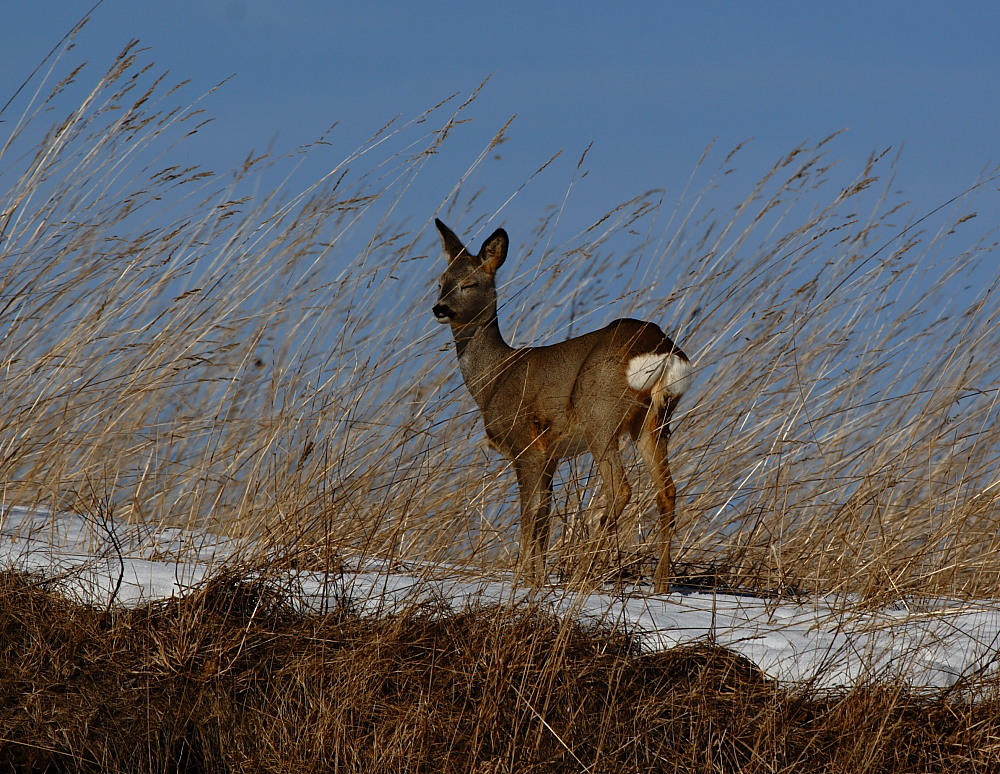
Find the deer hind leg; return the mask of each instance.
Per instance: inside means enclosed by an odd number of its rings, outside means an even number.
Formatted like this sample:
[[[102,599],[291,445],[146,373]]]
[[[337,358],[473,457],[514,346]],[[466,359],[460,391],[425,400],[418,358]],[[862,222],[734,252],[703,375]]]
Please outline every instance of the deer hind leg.
[[[655,544],[658,549],[658,562],[654,577],[654,590],[659,593],[669,593],[671,581],[671,544],[675,523],[675,511],[676,489],[668,462],[668,449],[670,409],[662,410],[652,407],[647,413],[637,439],[637,446],[654,483],[659,520]]]
[[[551,520],[552,484],[558,460],[539,458],[533,455],[517,459],[515,463],[521,506],[521,548],[520,565],[522,574],[528,584],[537,586],[545,583],[547,576],[545,557],[547,550]]]

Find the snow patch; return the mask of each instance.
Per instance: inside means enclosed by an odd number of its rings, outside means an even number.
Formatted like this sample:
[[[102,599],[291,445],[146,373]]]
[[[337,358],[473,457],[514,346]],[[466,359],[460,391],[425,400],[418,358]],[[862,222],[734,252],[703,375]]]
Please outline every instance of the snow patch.
[[[817,597],[800,604],[758,597],[683,590],[666,595],[654,595],[647,586],[616,593],[581,594],[557,587],[530,589],[516,586],[510,577],[474,578],[454,567],[358,560],[345,572],[267,571],[268,580],[284,587],[304,611],[325,611],[348,599],[365,614],[381,615],[422,600],[446,600],[453,609],[531,599],[566,617],[618,627],[633,634],[648,651],[699,641],[716,643],[749,658],[770,676],[788,684],[809,681],[820,687],[850,686],[871,678],[902,678],[916,687],[947,688],[965,677],[996,673],[1000,637],[1000,601],[916,600],[878,610],[862,610],[851,597]],[[67,596],[104,607],[110,604],[136,605],[185,593],[226,565],[239,565],[239,547],[224,537],[193,531],[135,525],[68,514],[51,514],[11,507],[0,513],[0,566],[42,573]]]

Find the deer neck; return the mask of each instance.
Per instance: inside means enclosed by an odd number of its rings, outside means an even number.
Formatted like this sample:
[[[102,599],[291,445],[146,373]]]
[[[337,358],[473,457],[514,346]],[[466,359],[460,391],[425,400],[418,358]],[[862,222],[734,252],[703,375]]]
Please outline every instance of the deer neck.
[[[499,328],[497,317],[494,314],[488,322],[477,326],[470,325],[453,327],[457,356],[464,380],[470,392],[480,408],[488,405],[507,365],[511,364],[514,351],[504,340]]]

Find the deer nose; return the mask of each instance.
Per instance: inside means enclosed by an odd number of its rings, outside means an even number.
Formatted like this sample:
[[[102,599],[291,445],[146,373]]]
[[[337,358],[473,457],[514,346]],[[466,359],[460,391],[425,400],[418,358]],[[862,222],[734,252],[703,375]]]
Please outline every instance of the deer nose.
[[[442,304],[435,304],[432,310],[434,315],[439,321],[444,322],[450,320],[454,315],[453,311],[446,305]]]

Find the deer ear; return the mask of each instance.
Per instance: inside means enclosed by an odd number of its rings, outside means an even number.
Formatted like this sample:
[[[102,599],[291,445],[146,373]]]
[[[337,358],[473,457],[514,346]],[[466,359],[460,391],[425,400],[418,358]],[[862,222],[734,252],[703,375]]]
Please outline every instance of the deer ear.
[[[492,276],[504,262],[508,253],[509,239],[505,230],[500,228],[485,240],[479,254],[480,259],[482,263],[481,268]]]
[[[468,256],[469,254],[459,238],[439,219],[435,218],[435,224],[441,236],[443,248],[446,254],[449,264],[453,262],[458,258],[462,256]]]

